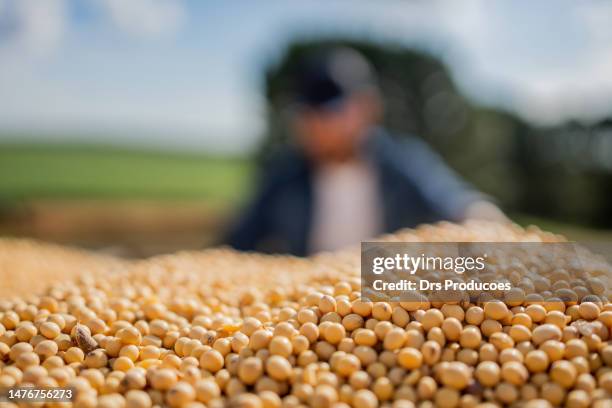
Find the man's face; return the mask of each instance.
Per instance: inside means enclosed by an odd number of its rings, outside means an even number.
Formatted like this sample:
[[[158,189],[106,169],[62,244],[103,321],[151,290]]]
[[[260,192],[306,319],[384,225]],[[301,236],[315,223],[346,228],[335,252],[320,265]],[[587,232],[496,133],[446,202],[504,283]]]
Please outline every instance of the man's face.
[[[316,162],[326,162],[343,161],[354,157],[358,152],[359,147],[366,135],[368,130],[373,124],[375,120],[376,105],[373,97],[369,95],[352,95],[330,109],[319,109],[307,108],[298,114],[296,123],[298,142],[310,158]]]

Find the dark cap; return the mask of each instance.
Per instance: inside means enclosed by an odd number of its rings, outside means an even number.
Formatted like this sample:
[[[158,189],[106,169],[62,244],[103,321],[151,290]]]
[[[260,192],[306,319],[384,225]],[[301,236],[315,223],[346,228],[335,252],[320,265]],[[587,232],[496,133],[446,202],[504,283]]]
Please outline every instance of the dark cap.
[[[320,109],[332,108],[343,101],[346,97],[356,92],[375,87],[376,83],[374,72],[369,62],[358,52],[349,48],[337,48],[309,56],[304,62],[297,76],[296,92],[298,102],[309,107]]]

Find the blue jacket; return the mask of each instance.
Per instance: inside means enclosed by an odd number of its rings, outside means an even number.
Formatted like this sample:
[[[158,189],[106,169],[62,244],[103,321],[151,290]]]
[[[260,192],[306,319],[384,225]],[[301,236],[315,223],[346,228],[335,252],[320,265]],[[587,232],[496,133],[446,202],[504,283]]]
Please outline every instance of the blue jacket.
[[[399,140],[392,138],[380,129],[376,129],[366,142],[364,153],[377,169],[382,206],[384,214],[384,232],[390,232],[407,227],[444,220],[461,221],[467,205],[484,197],[473,190],[465,183],[421,140],[411,137]],[[254,200],[231,231],[227,240],[228,245],[240,250],[255,250],[263,252],[292,254],[301,256],[308,254],[308,244],[313,215],[313,203],[312,168],[307,159],[296,149],[286,148],[264,167]]]

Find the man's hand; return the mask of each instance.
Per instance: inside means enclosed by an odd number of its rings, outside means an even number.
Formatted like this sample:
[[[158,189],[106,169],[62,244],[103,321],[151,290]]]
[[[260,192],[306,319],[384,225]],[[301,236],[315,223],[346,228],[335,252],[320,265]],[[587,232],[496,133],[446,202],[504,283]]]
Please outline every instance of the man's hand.
[[[502,223],[507,223],[512,221],[493,203],[487,201],[481,200],[473,203],[468,206],[464,214],[464,220],[468,220],[473,219],[491,221]]]

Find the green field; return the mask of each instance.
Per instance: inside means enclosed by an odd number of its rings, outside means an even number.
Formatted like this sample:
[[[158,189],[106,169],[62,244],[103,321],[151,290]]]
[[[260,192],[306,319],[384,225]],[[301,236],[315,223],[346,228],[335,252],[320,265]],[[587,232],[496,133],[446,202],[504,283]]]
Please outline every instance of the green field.
[[[203,199],[221,203],[242,199],[247,192],[252,164],[245,159],[216,157],[203,154],[179,153],[134,150],[97,146],[4,144],[0,146],[0,201],[7,202],[44,198],[77,199],[85,198],[106,199],[152,199],[156,200],[173,199]]]

